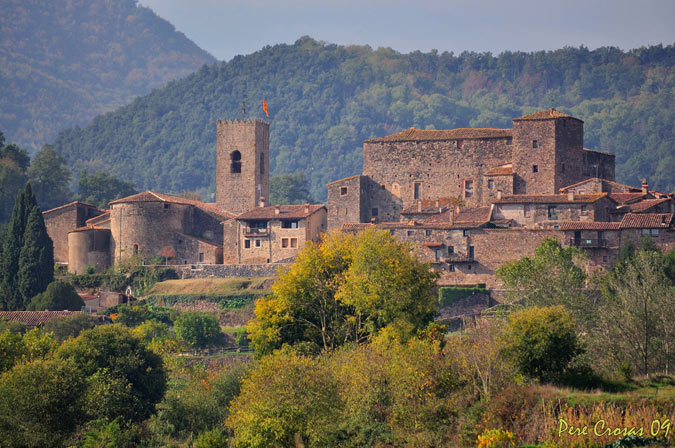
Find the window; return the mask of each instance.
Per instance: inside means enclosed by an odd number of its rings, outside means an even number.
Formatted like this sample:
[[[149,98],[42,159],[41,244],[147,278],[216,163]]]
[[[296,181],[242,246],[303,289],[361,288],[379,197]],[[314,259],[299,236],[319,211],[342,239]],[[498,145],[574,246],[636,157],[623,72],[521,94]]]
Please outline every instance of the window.
[[[297,248],[297,238],[291,238],[290,241],[290,247],[293,248]]]
[[[390,233],[392,236],[395,235],[395,231],[394,229],[390,229]]]
[[[299,224],[299,221],[295,220],[296,221],[282,221],[282,228],[288,229],[290,228],[294,229],[298,228]]]
[[[582,216],[587,216],[588,214],[587,206],[585,205],[581,205],[581,209],[580,212]]]
[[[236,150],[231,153],[230,158],[231,156],[231,173],[241,173],[241,153]]]
[[[260,156],[260,174],[264,174],[265,172],[265,160],[264,153],[261,153]]]
[[[506,143],[508,145],[512,145],[513,140],[512,137],[508,137],[510,138],[507,138]]]
[[[416,182],[413,184],[414,190],[414,199],[416,200],[421,198],[421,184],[420,182]]]
[[[450,264],[449,267],[449,271],[451,272],[455,272],[455,266],[454,264]]]
[[[170,204],[166,203],[164,203],[163,206],[164,209],[168,209],[170,208]]]
[[[488,182],[488,189],[493,189],[494,187],[494,181],[493,179],[489,179]]]
[[[371,213],[372,217],[378,217],[378,212],[379,212],[378,208],[372,208]]]
[[[425,231],[425,235],[427,236],[431,236],[432,234],[432,230],[430,229],[426,229]]]
[[[463,231],[463,235],[464,237],[468,237],[470,234],[469,230],[468,229],[464,229]]]
[[[441,249],[436,249],[435,252],[435,260],[438,261],[440,260],[441,256]]]
[[[261,247],[261,241],[260,239],[256,239],[255,242],[255,247]]]
[[[530,217],[530,205],[528,204],[524,204],[523,207],[523,214],[526,218]]]
[[[408,236],[413,236],[414,232],[413,230],[408,230],[407,233]]]
[[[538,165],[532,165],[532,171],[533,173],[537,173],[538,171]]]
[[[282,238],[281,243],[282,248],[287,248],[288,246],[288,238]]]
[[[468,264],[467,267],[468,270],[472,270],[472,265],[470,264]]]
[[[532,148],[538,148],[538,142],[537,140],[533,140],[532,143]]]
[[[473,180],[465,180],[464,183],[464,198],[468,198],[472,197],[473,193]]]
[[[454,253],[454,246],[448,246],[447,251],[448,249],[448,255],[453,255]]]
[[[557,209],[555,205],[549,205],[548,208],[548,214],[547,212],[548,219],[553,220],[557,220],[558,218]]]
[[[245,243],[244,245],[246,249],[252,248],[251,247],[251,241],[248,239],[246,239],[244,243]]]
[[[651,229],[651,236],[658,236],[659,234],[659,229]]]
[[[603,256],[603,263],[607,263],[608,261],[608,256]]]
[[[468,256],[473,259],[474,257],[474,246],[469,246],[469,251]]]
[[[200,252],[199,255],[199,262],[202,263],[204,262],[204,253]]]
[[[340,195],[343,196],[347,195],[348,191],[348,188],[346,187],[341,187],[340,190]]]
[[[456,146],[458,149],[462,149],[464,145],[464,144],[463,140],[457,140],[456,142]]]

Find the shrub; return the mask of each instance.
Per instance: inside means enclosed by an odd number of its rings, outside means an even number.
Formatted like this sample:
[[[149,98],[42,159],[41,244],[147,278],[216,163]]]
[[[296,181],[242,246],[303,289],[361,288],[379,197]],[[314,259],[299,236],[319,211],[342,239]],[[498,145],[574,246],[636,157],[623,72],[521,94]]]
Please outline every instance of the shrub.
[[[439,307],[447,306],[470,295],[477,294],[489,294],[490,290],[478,287],[439,287]]]
[[[31,300],[26,309],[38,311],[45,310],[64,310],[79,311],[84,304],[84,302],[70,283],[62,281],[56,281],[49,284],[44,292],[37,295]]]
[[[176,336],[184,341],[193,347],[202,347],[216,343],[221,340],[223,335],[217,318],[207,313],[201,312],[184,312],[179,315],[174,324]]]
[[[45,323],[44,326],[45,331],[53,333],[54,337],[57,341],[61,342],[70,337],[77,337],[81,331],[93,328],[97,325],[97,320],[88,315],[82,313],[78,313],[68,317],[53,319]]]

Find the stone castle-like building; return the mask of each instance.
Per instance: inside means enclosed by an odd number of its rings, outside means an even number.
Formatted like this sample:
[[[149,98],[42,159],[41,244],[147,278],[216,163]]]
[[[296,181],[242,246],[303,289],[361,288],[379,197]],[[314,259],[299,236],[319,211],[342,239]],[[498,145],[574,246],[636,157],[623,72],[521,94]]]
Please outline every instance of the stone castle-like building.
[[[146,259],[161,257],[169,264],[236,264],[245,265],[290,262],[307,241],[318,241],[324,231],[336,229],[353,233],[370,226],[386,229],[401,239],[411,242],[418,256],[429,261],[442,273],[442,284],[485,284],[496,287],[494,271],[502,262],[530,255],[545,237],[557,238],[562,244],[582,247],[589,252],[590,268],[602,268],[614,262],[623,241],[648,236],[664,249],[675,248],[674,197],[650,190],[645,182],[638,188],[614,182],[614,155],[583,148],[583,121],[552,109],[513,119],[512,129],[408,130],[364,142],[364,173],[329,183],[327,205],[265,205],[265,198],[269,197],[269,124],[261,120],[217,121],[216,203],[212,204],[148,191],[111,202],[109,210],[99,210],[87,204],[72,203],[43,213],[59,261],[68,263],[70,272],[83,272],[89,265],[101,269],[135,253]]]

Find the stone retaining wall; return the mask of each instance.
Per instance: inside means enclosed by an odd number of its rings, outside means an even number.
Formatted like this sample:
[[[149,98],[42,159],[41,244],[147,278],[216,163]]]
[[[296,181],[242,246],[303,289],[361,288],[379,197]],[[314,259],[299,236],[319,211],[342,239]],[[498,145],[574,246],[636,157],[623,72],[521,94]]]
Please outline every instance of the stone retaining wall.
[[[279,267],[286,268],[291,264],[257,264],[235,265],[223,265],[219,264],[213,265],[204,264],[179,266],[169,266],[176,271],[181,279],[208,278],[248,277],[276,277]]]

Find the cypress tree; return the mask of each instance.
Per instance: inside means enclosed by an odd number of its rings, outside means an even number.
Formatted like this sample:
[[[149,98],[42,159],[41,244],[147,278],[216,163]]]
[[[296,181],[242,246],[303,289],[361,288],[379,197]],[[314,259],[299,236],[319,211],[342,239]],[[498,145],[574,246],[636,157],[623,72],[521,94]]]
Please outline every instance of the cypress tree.
[[[36,206],[30,211],[24,235],[24,241],[19,258],[18,280],[17,284],[19,293],[22,299],[21,308],[24,309],[35,295],[44,291],[53,280],[54,263],[53,248],[53,243],[47,232],[40,208]]]
[[[0,305],[5,310],[13,310],[20,309],[21,299],[16,287],[17,283],[20,253],[23,245],[23,236],[25,229],[27,219],[26,208],[26,193],[24,188],[16,197],[14,206],[10,222],[6,228],[2,238],[3,242],[0,260],[0,273],[1,281],[0,285],[2,302]]]

